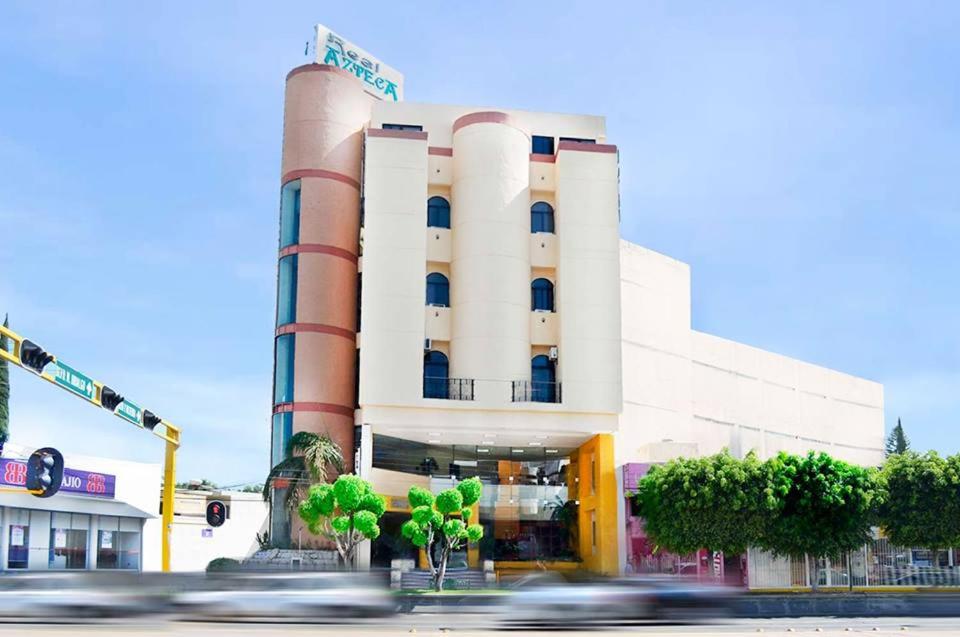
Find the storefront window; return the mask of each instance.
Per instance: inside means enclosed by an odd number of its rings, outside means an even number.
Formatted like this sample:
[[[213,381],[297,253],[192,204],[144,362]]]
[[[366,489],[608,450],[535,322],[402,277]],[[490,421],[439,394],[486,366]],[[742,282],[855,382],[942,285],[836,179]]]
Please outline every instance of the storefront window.
[[[568,491],[568,480],[574,480],[569,457],[573,450],[534,445],[515,447],[489,445],[449,445],[429,444],[381,435],[373,435],[373,467],[411,475],[411,484],[429,478],[428,487],[435,492],[451,487],[459,480],[477,476],[484,482],[484,490],[479,505],[479,521],[486,530],[479,547],[481,559],[508,560],[576,560],[578,511],[575,499]],[[399,557],[399,547],[387,546],[388,540],[377,539],[372,550],[378,557],[377,565],[388,565],[390,557]]]
[[[98,548],[97,569],[125,569],[138,570],[140,565],[140,533],[114,530],[99,530],[97,546]]]
[[[53,569],[86,569],[87,560],[87,531],[67,528],[51,528],[50,535],[50,550],[48,568]]]
[[[29,545],[29,525],[13,524],[9,526],[8,548],[8,558],[7,569],[24,569],[28,567]]]

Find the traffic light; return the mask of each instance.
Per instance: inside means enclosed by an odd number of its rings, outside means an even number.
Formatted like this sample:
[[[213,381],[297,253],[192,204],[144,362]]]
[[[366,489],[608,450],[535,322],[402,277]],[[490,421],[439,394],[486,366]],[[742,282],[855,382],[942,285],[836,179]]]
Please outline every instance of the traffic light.
[[[144,410],[142,413],[142,422],[144,427],[152,431],[159,423],[160,425],[162,419],[154,414],[148,410]]]
[[[58,491],[62,484],[64,468],[64,460],[62,455],[58,450],[49,447],[39,449],[33,452],[27,461],[26,488],[38,497],[45,498],[52,496]]]
[[[117,392],[106,386],[102,386],[100,394],[100,402],[102,407],[112,412],[124,401],[124,397],[117,393]]]
[[[218,527],[224,524],[226,517],[226,507],[222,501],[214,500],[207,503],[206,514],[206,520],[209,526],[214,527]]]
[[[42,373],[43,369],[46,365],[54,360],[53,356],[49,354],[38,345],[26,339],[21,342],[19,355],[21,363],[23,366],[39,374]]]

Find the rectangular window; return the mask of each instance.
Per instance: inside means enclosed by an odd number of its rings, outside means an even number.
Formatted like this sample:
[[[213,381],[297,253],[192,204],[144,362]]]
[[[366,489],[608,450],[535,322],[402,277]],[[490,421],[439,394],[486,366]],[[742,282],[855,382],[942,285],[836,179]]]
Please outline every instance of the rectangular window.
[[[50,543],[48,569],[85,569],[87,561],[87,531],[83,530],[64,528],[50,528]]]
[[[299,243],[300,210],[301,204],[301,180],[294,180],[283,186],[281,193],[280,228],[280,248],[282,248]]]
[[[140,532],[121,531],[114,529],[103,529],[98,531],[97,546],[97,569],[108,569],[139,570],[140,564]]]
[[[532,153],[537,154],[554,154],[554,138],[552,137],[534,135],[532,138]]]
[[[29,545],[29,525],[11,524],[9,528],[8,543],[8,569],[24,569],[28,567]]]
[[[275,393],[274,400],[275,404],[293,402],[294,386],[295,334],[286,334],[277,337],[275,353]]]
[[[294,254],[279,259],[277,314],[277,326],[294,323],[296,319],[297,286],[298,268],[298,255]]]
[[[286,452],[289,441],[292,436],[293,412],[286,412],[284,413],[274,414],[272,420],[271,445],[271,462],[272,466],[276,466],[287,457]]]
[[[597,140],[593,139],[584,138],[566,137],[560,137],[558,141],[562,142],[566,141],[569,142],[595,144]]]
[[[382,129],[387,130],[391,130],[414,131],[422,132],[423,128],[421,125],[400,124],[394,123],[382,123]]]

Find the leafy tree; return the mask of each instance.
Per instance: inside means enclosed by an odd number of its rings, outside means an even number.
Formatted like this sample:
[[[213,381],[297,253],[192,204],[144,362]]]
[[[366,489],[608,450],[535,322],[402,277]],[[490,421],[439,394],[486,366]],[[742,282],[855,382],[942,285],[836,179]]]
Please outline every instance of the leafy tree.
[[[2,452],[3,448],[9,437],[9,399],[10,395],[9,372],[9,365],[6,359],[0,358],[0,452]],[[0,349],[8,350],[8,339],[4,336],[0,334]],[[3,325],[8,328],[9,324],[6,316]]]
[[[898,418],[897,425],[891,431],[886,441],[885,448],[885,455],[888,457],[895,454],[902,454],[910,450],[910,443],[904,432],[900,419]]]
[[[743,460],[736,459],[725,450],[721,453],[707,457],[674,459],[663,465],[655,466],[640,480],[636,497],[639,513],[645,520],[646,533],[660,547],[674,553],[687,554],[703,549],[734,554],[742,553],[761,536],[764,526],[777,504],[762,464],[752,452]]]
[[[455,488],[445,490],[435,496],[428,490],[413,485],[408,493],[409,504],[412,510],[410,519],[401,526],[401,534],[416,546],[425,549],[435,591],[442,591],[447,565],[451,552],[462,548],[465,543],[478,542],[483,536],[483,527],[478,524],[468,525],[472,511],[470,507],[478,501],[482,492],[482,482],[475,477],[460,482]],[[434,547],[437,542],[441,552],[439,562],[434,562]]]
[[[292,511],[302,500],[306,499],[309,486],[314,483],[326,484],[333,473],[339,474],[344,472],[343,457],[340,447],[326,434],[317,434],[312,432],[302,431],[292,436],[287,445],[286,458],[272,468],[262,488],[263,500],[270,502],[271,485],[278,479],[289,481],[290,486],[286,491],[285,507]]]
[[[307,498],[300,503],[298,510],[301,519],[306,522],[310,532],[324,537],[334,542],[346,567],[352,568],[357,548],[362,541],[376,539],[380,534],[379,519],[385,511],[384,499],[372,490],[370,483],[352,474],[340,475],[333,484],[316,484],[310,487]]]
[[[262,493],[263,488],[263,484],[257,483],[253,484],[244,485],[241,489],[240,487],[240,492],[245,493]]]
[[[881,474],[884,493],[879,509],[880,525],[889,539],[895,544],[902,546],[918,546],[933,550],[936,565],[939,549],[960,544],[960,454],[944,459],[932,451],[922,455],[908,451],[889,456],[884,464]]]
[[[215,490],[219,488],[217,484],[212,481],[202,477],[201,481],[193,480],[176,483],[175,487],[179,489],[208,490]]]
[[[764,463],[766,472],[771,482],[774,510],[763,530],[757,545],[779,555],[785,555],[800,559],[809,555],[810,578],[813,588],[817,588],[819,575],[816,569],[816,559],[827,557],[837,558],[843,554],[861,547],[871,539],[871,526],[878,485],[874,470],[860,467],[835,459],[824,453],[811,451],[805,456],[789,455],[783,452]]]

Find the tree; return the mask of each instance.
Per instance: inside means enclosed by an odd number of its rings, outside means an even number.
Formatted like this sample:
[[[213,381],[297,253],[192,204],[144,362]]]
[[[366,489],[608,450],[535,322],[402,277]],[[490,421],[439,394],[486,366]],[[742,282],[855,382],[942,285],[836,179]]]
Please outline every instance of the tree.
[[[384,498],[373,491],[370,483],[352,474],[339,476],[333,484],[316,484],[310,487],[307,498],[299,504],[298,513],[311,533],[322,536],[334,542],[345,566],[352,569],[357,548],[362,541],[375,539],[381,534],[378,521],[385,511]]]
[[[6,359],[0,357],[0,453],[9,438],[9,399],[10,395],[9,372],[9,365]],[[0,349],[8,350],[8,340],[4,335],[0,334]],[[9,327],[8,317],[5,316],[3,327]]]
[[[272,468],[262,488],[263,500],[270,502],[270,493],[274,480],[287,480],[291,486],[286,491],[285,507],[292,511],[306,497],[310,485],[314,483],[326,484],[333,473],[339,474],[344,472],[342,451],[339,446],[326,434],[317,434],[312,432],[302,431],[292,436],[287,444],[285,459]]]
[[[176,483],[175,487],[179,489],[204,490],[215,490],[219,488],[217,484],[206,478],[203,478],[199,480],[193,480]]]
[[[918,546],[933,551],[935,565],[939,563],[937,559],[940,549],[960,544],[960,454],[946,459],[931,451],[922,455],[908,451],[889,456],[885,462],[881,472],[884,493],[879,508],[880,525],[889,539],[895,544],[901,546]]]
[[[783,452],[767,461],[764,466],[771,484],[774,507],[773,515],[768,518],[758,542],[759,546],[776,554],[802,559],[808,555],[811,586],[817,589],[819,574],[816,570],[816,559],[827,557],[836,558],[865,544],[871,539],[871,525],[874,520],[873,509],[878,492],[875,470],[860,467],[832,458],[827,453],[810,451],[806,456],[789,455]]]
[[[663,465],[655,466],[640,480],[636,497],[639,514],[644,518],[647,535],[660,547],[677,554],[688,554],[702,549],[740,555],[761,536],[764,527],[776,504],[764,467],[752,452],[741,461],[724,452],[708,457],[674,459]]]
[[[455,488],[445,490],[435,496],[428,490],[416,486],[410,487],[408,498],[412,517],[401,526],[401,534],[416,546],[425,549],[434,589],[438,592],[442,591],[447,565],[451,552],[462,548],[464,544],[478,542],[483,536],[483,527],[478,524],[468,525],[472,512],[471,506],[479,501],[482,491],[482,482],[476,477],[461,481]],[[434,547],[437,542],[441,552],[439,562],[434,561]]]
[[[910,450],[910,443],[905,434],[899,417],[897,424],[891,431],[886,441],[885,448],[885,455],[888,457],[895,454],[902,454]]]

